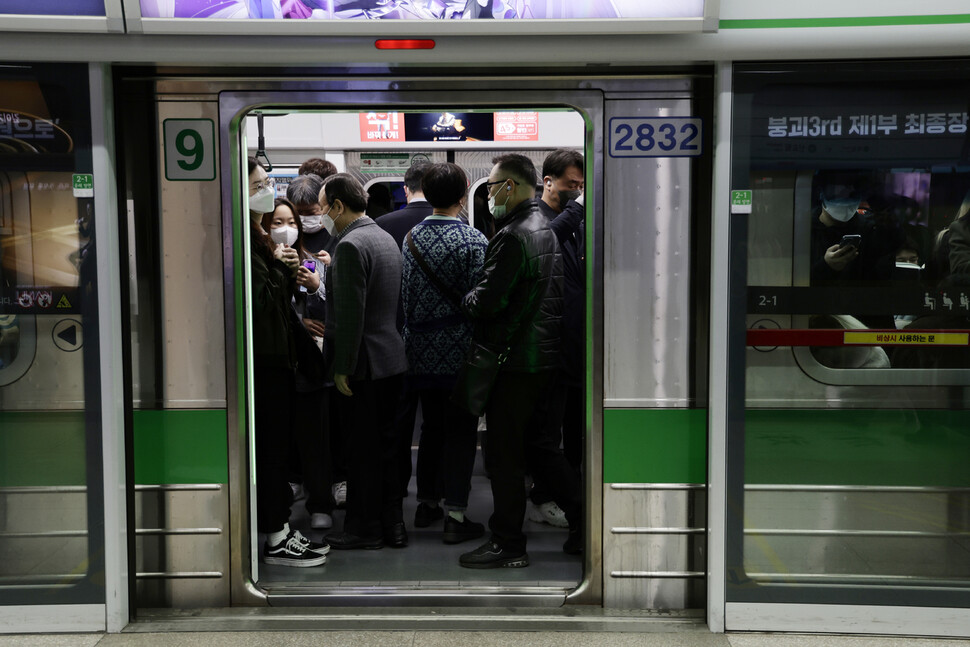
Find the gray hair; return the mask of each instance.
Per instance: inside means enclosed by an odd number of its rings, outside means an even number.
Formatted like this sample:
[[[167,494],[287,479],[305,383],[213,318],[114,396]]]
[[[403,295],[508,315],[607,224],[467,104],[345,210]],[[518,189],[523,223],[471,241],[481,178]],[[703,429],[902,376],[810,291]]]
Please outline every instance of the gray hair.
[[[319,194],[324,182],[317,174],[309,174],[296,177],[289,184],[286,191],[286,196],[289,201],[297,206],[317,203]]]

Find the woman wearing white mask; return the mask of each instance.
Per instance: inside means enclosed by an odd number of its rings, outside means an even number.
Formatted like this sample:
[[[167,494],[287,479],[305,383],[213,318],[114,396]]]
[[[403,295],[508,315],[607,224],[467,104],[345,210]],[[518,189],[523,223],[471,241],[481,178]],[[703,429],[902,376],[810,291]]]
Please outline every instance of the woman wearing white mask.
[[[287,466],[292,430],[292,400],[295,387],[296,348],[291,323],[291,302],[299,260],[296,249],[274,242],[261,224],[263,215],[274,208],[274,188],[264,169],[254,158],[249,158],[249,193],[252,284],[251,304],[254,372],[254,412],[257,506],[257,530],[266,536],[262,552],[264,561],[269,564],[303,567],[321,565],[330,546],[311,542],[288,524],[292,494],[287,477]]]
[[[292,295],[292,306],[297,319],[291,321],[297,356],[296,379],[292,410],[296,453],[290,460],[290,483],[302,483],[307,495],[305,504],[313,530],[331,528],[334,501],[331,489],[332,475],[329,447],[329,411],[324,359],[322,352],[326,297],[323,279],[327,267],[306,250],[304,245],[305,231],[304,220],[290,201],[284,198],[276,198],[274,212],[264,214],[262,224],[274,242],[295,249],[300,260],[295,281],[297,288]]]

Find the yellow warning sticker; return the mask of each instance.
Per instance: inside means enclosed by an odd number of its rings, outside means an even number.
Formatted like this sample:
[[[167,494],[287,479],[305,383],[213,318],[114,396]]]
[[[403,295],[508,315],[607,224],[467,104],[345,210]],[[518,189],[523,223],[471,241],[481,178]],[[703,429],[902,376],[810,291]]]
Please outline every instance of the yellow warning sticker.
[[[66,295],[62,295],[57,303],[56,308],[71,308],[72,306]]]
[[[875,332],[845,331],[843,340],[843,344],[880,344],[903,345],[933,345],[966,346],[970,340],[970,333],[966,333],[898,332]]]

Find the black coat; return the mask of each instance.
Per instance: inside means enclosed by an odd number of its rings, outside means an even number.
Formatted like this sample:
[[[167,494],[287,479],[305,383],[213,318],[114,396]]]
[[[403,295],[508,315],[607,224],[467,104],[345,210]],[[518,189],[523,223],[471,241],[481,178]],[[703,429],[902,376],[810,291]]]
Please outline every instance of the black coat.
[[[404,240],[408,232],[417,224],[433,213],[431,205],[426,200],[417,200],[410,203],[402,209],[379,216],[375,221],[381,228],[393,237],[399,250],[403,251]],[[405,319],[403,306],[399,300],[396,325],[399,331],[403,331]]]
[[[535,372],[559,369],[561,364],[560,330],[563,305],[563,279],[562,258],[556,236],[534,199],[520,204],[498,224],[503,225],[489,243],[485,258],[482,279],[463,299],[463,308],[475,325],[474,339],[485,346],[502,351],[511,344],[509,355],[503,370],[518,372]]]

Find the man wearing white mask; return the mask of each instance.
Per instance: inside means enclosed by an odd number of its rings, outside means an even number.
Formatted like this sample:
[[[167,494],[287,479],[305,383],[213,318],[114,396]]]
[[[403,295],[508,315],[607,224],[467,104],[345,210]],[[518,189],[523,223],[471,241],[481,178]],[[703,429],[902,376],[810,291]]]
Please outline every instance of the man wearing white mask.
[[[460,565],[469,568],[527,567],[529,561],[522,527],[526,509],[523,487],[527,459],[533,474],[550,484],[556,481],[557,462],[566,462],[560,451],[550,452],[541,432],[529,424],[538,401],[543,396],[561,362],[560,331],[563,302],[563,271],[559,243],[535,198],[536,170],[530,159],[517,153],[496,157],[488,181],[488,204],[498,230],[487,246],[481,280],[463,299],[462,307],[474,325],[473,339],[477,344],[505,356],[485,409],[488,439],[484,456],[492,490],[494,511],[489,521],[491,536],[480,548],[460,556]],[[572,531],[578,534],[582,526],[581,502],[565,496],[561,503]]]

